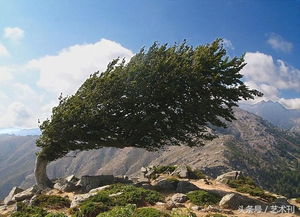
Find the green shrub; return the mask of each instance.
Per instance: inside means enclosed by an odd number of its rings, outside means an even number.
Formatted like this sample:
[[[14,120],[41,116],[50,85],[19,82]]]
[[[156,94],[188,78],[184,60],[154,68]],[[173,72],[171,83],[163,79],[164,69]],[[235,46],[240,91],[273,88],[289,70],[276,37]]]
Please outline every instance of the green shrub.
[[[144,208],[140,208],[136,210],[135,211],[132,217],[170,217],[170,215],[168,215],[168,214],[153,208],[145,207]]]
[[[99,217],[132,217],[134,213],[135,209],[136,211],[136,206],[131,204],[130,204],[123,207],[115,207],[111,210],[107,212],[101,213],[98,215],[96,216]]]
[[[45,216],[46,217],[66,217],[68,216],[63,213],[50,213]]]
[[[221,199],[221,197],[215,194],[211,193],[201,190],[196,190],[198,191],[193,191],[187,194],[188,197],[191,202],[196,205],[210,205],[217,204]]]
[[[80,206],[80,210],[74,213],[76,214],[72,215],[75,217],[96,217],[99,213],[104,212],[109,210],[108,206],[104,204],[101,202],[95,202],[87,201]]]
[[[239,179],[233,180],[229,180],[227,184],[228,185],[233,188],[238,188],[239,186],[248,185],[252,186],[256,186],[255,182],[254,181],[251,177],[245,176],[240,177]]]
[[[299,203],[300,203],[300,198],[296,198],[296,202]]]
[[[174,172],[177,167],[178,166],[174,166],[168,165],[170,166],[159,166],[154,168],[155,173],[160,174],[166,173],[170,173]]]
[[[48,213],[47,211],[39,207],[33,206],[28,206],[21,202],[19,202],[18,204],[17,202],[17,207],[18,211],[13,213],[12,213],[11,217],[45,217]]]
[[[187,166],[188,173],[188,177],[191,179],[204,179],[206,177],[205,174],[204,174],[199,170],[194,170],[189,166]]]
[[[217,213],[213,214],[208,214],[204,216],[206,217],[227,217],[227,216]]]
[[[173,209],[171,213],[171,217],[196,217],[196,214],[192,212],[187,209]]]
[[[58,209],[70,207],[70,205],[71,201],[69,199],[54,195],[41,195],[43,194],[39,195],[33,200],[32,205],[45,208],[54,209]]]

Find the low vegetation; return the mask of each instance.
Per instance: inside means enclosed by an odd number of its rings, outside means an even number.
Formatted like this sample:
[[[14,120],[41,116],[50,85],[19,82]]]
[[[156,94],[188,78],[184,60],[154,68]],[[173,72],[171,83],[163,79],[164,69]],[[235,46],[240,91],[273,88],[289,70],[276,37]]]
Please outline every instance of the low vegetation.
[[[47,211],[39,207],[33,206],[28,206],[21,202],[17,203],[17,209],[18,211],[13,213],[11,216],[12,217],[45,217],[48,213]]]
[[[217,213],[213,214],[208,214],[204,216],[206,217],[227,217],[227,216]]]
[[[70,206],[71,201],[69,199],[54,195],[44,195],[42,194],[35,197],[32,203],[33,206],[43,207],[41,208],[58,209],[71,207]]]
[[[236,188],[237,191],[243,193],[247,193],[253,196],[257,196],[267,201],[267,202],[271,202],[275,200],[277,198],[272,195],[268,193],[267,193],[261,188],[255,184],[254,180],[250,177],[240,177],[239,179],[233,180],[229,180],[227,184],[231,187],[234,188]]]
[[[198,191],[193,191],[187,194],[188,197],[191,202],[196,205],[213,205],[218,203],[221,199],[221,197],[215,194],[211,193],[201,190],[196,190]]]
[[[300,203],[300,197],[298,198],[296,198],[296,202],[299,203]]]
[[[193,170],[191,167],[187,166],[188,173],[188,177],[191,179],[204,179],[206,177],[205,174],[204,174],[199,170]]]

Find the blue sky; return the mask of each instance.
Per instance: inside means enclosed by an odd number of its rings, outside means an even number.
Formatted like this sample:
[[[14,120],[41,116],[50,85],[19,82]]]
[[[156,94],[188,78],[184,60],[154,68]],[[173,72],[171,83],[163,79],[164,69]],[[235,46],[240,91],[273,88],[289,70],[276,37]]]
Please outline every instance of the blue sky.
[[[51,107],[55,105],[59,94],[72,94],[84,79],[95,70],[104,70],[109,59],[119,56],[123,56],[129,58],[143,46],[147,47],[155,41],[162,43],[182,42],[186,38],[190,44],[197,45],[211,42],[218,37],[224,38],[230,56],[240,55],[246,52],[246,60],[248,64],[243,71],[247,85],[261,90],[266,93],[264,99],[277,101],[289,108],[300,108],[300,4],[300,0],[256,0],[209,0],[205,1],[161,0],[104,0],[100,1],[84,0],[30,0],[0,0],[0,111],[3,115],[0,119],[0,127],[37,127],[37,118],[44,119],[50,115]]]

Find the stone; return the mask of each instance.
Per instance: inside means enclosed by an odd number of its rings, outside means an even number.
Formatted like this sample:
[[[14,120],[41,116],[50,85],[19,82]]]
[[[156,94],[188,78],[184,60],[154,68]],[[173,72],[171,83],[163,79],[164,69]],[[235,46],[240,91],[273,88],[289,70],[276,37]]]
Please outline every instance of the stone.
[[[82,176],[79,183],[77,185],[83,186],[81,187],[87,192],[91,190],[92,189],[103,186],[108,185],[114,183],[114,176],[112,175],[101,175],[97,176]]]
[[[195,185],[187,181],[179,181],[177,185],[176,192],[181,193],[187,193],[191,191],[199,190],[199,188]]]
[[[188,199],[188,198],[185,194],[179,193],[174,194],[171,198],[171,199],[173,202],[182,203],[186,202]]]
[[[110,185],[106,185],[104,186],[103,186],[90,190],[89,193],[99,193],[97,192],[102,191],[110,187]]]
[[[10,205],[14,203],[14,201],[12,200],[15,195],[25,190],[22,189],[17,187],[13,187],[8,195],[4,200],[4,204],[6,205]]]
[[[78,179],[75,175],[71,175],[67,177],[64,179],[68,182],[73,182],[74,184],[78,182],[79,181],[79,177]]]
[[[71,176],[71,178],[67,179],[69,177],[65,178],[64,178],[57,180],[53,187],[53,188],[63,192],[71,192],[76,191],[79,187],[75,185],[75,178],[74,180]],[[73,179],[74,182],[72,182],[72,179]],[[71,181],[67,181],[70,180],[71,180]]]
[[[163,191],[175,191],[177,187],[177,184],[178,182],[174,180],[168,179],[164,179],[157,181],[153,186],[157,189]]]
[[[243,176],[243,175],[241,171],[232,171],[221,175],[216,178],[216,181],[226,184],[227,184],[229,180],[233,180],[238,179]]]
[[[109,197],[114,197],[119,196],[123,194],[123,192],[117,192],[119,193],[110,194]]]
[[[160,206],[164,206],[166,204],[162,202],[156,202],[156,204],[154,205]]]
[[[203,209],[203,207],[195,205],[196,206],[191,206],[190,208],[194,211],[199,211]]]
[[[25,200],[29,200],[36,194],[40,194],[42,190],[43,189],[41,189],[36,185],[23,191],[19,193],[14,195],[12,200],[16,201],[17,202],[23,201]]]
[[[180,177],[181,178],[189,178],[189,171],[187,166],[183,165],[179,166],[173,171],[171,175]]]
[[[165,209],[170,210],[174,209],[175,208],[184,207],[184,205],[182,204],[171,201],[167,201],[164,205]]]
[[[231,193],[224,196],[219,203],[219,205],[221,208],[237,210],[240,206],[245,206],[243,207],[259,205],[263,207],[264,207],[268,204],[266,204],[256,199],[249,198],[249,197],[234,193]]]

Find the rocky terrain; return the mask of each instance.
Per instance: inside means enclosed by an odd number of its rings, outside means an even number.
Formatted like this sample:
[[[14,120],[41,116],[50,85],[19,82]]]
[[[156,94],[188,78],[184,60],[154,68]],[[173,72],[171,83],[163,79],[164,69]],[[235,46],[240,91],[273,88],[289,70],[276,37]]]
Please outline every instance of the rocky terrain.
[[[66,157],[50,164],[48,171],[50,177],[54,178],[63,177],[74,174],[78,177],[85,175],[93,175],[106,174],[135,176],[142,166],[155,165],[164,165],[187,164],[201,170],[208,175],[215,178],[219,175],[226,172],[234,170],[240,170],[252,176],[259,185],[266,189],[283,194],[289,197],[298,197],[300,193],[299,161],[300,157],[300,139],[299,135],[276,127],[260,117],[240,109],[236,109],[235,113],[237,120],[228,124],[228,129],[214,129],[215,133],[219,135],[219,137],[210,142],[206,142],[205,146],[192,148],[186,147],[169,147],[159,152],[151,153],[141,149],[133,148],[118,149],[110,148],[81,152],[75,157],[73,152]],[[36,137],[15,137],[3,136],[0,138],[4,138],[0,144],[1,150],[6,150],[5,154],[2,154],[0,160],[0,186],[2,199],[13,186],[19,185],[24,188],[30,187],[34,184],[33,171],[36,148],[34,144]]]
[[[299,216],[300,198],[289,200],[285,197],[265,191],[256,185],[250,177],[240,171],[232,171],[221,175],[214,179],[188,166],[182,165],[173,165],[142,168],[140,174],[136,178],[118,177],[110,175],[84,176],[79,179],[73,175],[65,178],[55,179],[53,189],[39,189],[38,185],[24,190],[18,187],[13,188],[0,206],[0,216],[9,216],[16,217],[20,216],[59,217],[71,216],[76,217],[145,217],[191,217],[204,216],[209,217],[244,216]]]

